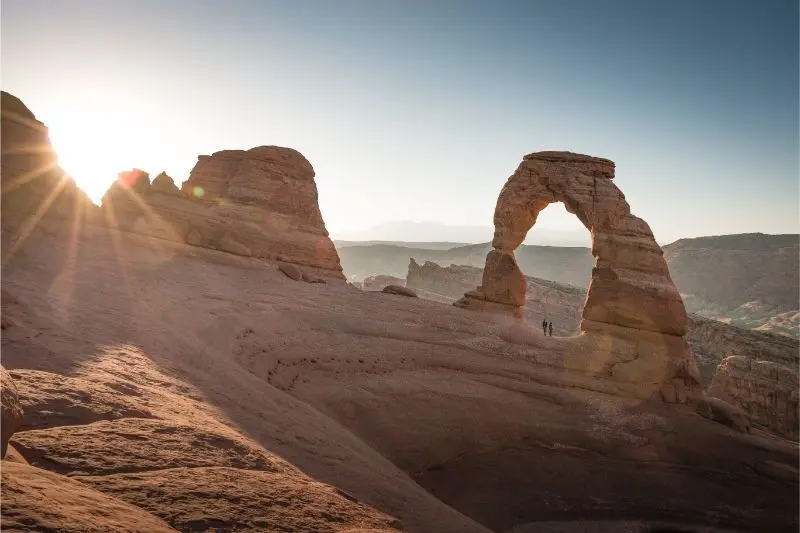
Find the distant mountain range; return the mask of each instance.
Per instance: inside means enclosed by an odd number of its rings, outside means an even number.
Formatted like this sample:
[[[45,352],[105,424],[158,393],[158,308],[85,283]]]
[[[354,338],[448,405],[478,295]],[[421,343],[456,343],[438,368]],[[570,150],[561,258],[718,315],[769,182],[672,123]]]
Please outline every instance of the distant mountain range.
[[[691,312],[747,328],[755,328],[796,336],[800,330],[800,317],[798,299],[800,288],[800,234],[770,235],[755,233],[682,239],[662,247],[672,276],[682,294],[687,308]],[[486,255],[492,247],[489,243],[461,245],[449,242],[430,243],[377,241],[362,243],[335,241],[347,279],[360,281],[369,276],[386,275],[405,278],[411,257],[420,263],[431,261],[442,266],[459,265],[483,267]],[[589,247],[522,245],[516,251],[517,261],[525,275],[581,287],[587,287],[594,261]]]
[[[492,240],[494,231],[492,226],[466,225],[450,225],[439,222],[429,221],[416,222],[412,221],[397,221],[384,223],[361,231],[332,233],[336,243],[340,242],[399,243],[426,245],[413,247],[436,249],[427,247],[427,243],[451,243],[455,246],[488,242]],[[533,245],[566,246],[590,246],[590,234],[586,229],[568,230],[553,229],[536,225],[528,234],[524,244]]]

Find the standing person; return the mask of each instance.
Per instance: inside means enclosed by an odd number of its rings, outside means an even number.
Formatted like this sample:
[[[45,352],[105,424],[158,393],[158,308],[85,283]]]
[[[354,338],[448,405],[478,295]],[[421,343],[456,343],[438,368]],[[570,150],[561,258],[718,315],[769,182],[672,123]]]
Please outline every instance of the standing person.
[[[553,326],[552,320],[549,324],[549,333],[552,338]]]
[[[543,333],[546,337],[547,333],[547,327],[548,323],[546,319],[542,321]]]

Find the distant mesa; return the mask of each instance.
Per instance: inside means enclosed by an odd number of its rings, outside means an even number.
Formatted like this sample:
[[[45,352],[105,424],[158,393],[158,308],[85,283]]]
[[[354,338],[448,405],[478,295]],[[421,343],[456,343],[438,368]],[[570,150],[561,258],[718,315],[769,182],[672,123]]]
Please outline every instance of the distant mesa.
[[[677,397],[680,403],[702,394],[698,371],[685,340],[687,315],[680,295],[671,279],[663,254],[646,222],[632,214],[623,194],[613,183],[615,164],[610,160],[566,152],[540,152],[527,155],[500,192],[494,215],[495,232],[491,251],[487,254],[481,285],[453,304],[463,308],[507,313],[519,317],[526,298],[526,281],[516,262],[514,250],[521,245],[542,209],[555,202],[562,202],[569,213],[575,214],[593,235],[592,251],[596,262],[583,310],[582,335],[576,338],[574,353],[566,357],[564,365],[639,387],[638,394],[649,397],[663,388],[666,402]]]

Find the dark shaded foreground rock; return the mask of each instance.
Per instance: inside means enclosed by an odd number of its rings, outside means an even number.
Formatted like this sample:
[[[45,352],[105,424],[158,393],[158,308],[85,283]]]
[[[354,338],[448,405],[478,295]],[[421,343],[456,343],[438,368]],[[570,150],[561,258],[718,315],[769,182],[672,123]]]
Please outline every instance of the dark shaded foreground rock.
[[[686,332],[686,312],[679,293],[672,281],[662,252],[646,222],[632,214],[623,194],[613,183],[615,164],[610,160],[566,152],[538,152],[526,156],[500,192],[494,215],[495,234],[483,273],[481,285],[453,304],[459,307],[505,313],[521,318],[521,308],[525,302],[527,284],[515,260],[514,252],[536,221],[539,212],[551,203],[562,202],[568,211],[576,215],[592,234],[592,253],[597,259],[584,306],[581,327],[585,339],[571,358],[571,368],[640,387],[639,394],[655,397],[663,385],[675,386],[684,392],[673,397],[686,401],[702,395],[698,372],[683,336]],[[578,351],[584,352],[582,363]],[[671,399],[673,395],[660,395]]]
[[[0,458],[5,458],[9,440],[14,433],[21,427],[23,419],[23,411],[19,401],[18,393],[15,385],[11,377],[4,367],[0,366],[0,395],[1,401],[0,438],[1,449],[0,452]]]
[[[86,425],[56,427],[48,429],[22,432],[16,435],[13,443],[29,463],[65,475],[91,474],[98,475],[155,470],[177,467],[226,466],[230,467],[302,475],[296,468],[232,432],[224,433],[208,428],[191,426],[171,421],[148,419],[125,418],[120,420],[102,421]]]
[[[335,488],[309,479],[289,478],[274,473],[221,467],[202,467],[198,468],[176,468],[151,472],[103,476],[77,477],[83,483],[149,511],[163,519],[179,530],[187,531],[206,530],[214,528],[232,531],[278,531],[289,530],[300,533],[317,533],[345,531],[360,528],[368,528],[383,531],[397,531],[398,521],[359,502]]]
[[[721,399],[709,395],[705,400],[698,403],[697,409],[698,413],[705,417],[720,423],[740,432],[745,433],[749,432],[751,425],[749,416],[741,409]]]
[[[174,532],[175,530],[162,520],[139,508],[107,494],[100,492],[81,482],[31,466],[8,461],[2,461],[2,515],[0,522],[3,531],[30,531],[106,533],[111,531],[125,533],[140,533],[144,531],[151,533]]]

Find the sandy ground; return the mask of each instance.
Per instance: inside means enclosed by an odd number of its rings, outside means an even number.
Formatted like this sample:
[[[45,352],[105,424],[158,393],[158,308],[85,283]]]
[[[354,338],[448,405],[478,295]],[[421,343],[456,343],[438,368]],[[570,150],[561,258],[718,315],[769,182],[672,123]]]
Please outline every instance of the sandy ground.
[[[307,531],[403,528],[407,531],[582,531],[624,520],[627,528],[667,523],[742,531],[797,531],[797,445],[759,433],[744,435],[699,417],[688,408],[644,403],[600,392],[584,378],[542,363],[561,349],[558,338],[545,338],[533,327],[526,342],[509,344],[507,322],[434,302],[381,293],[365,293],[341,284],[308,284],[289,280],[271,264],[129,234],[87,228],[79,234],[37,235],[3,267],[3,363],[16,379],[26,411],[26,427],[11,442],[33,466],[68,475],[90,488],[141,508],[183,531],[272,530],[271,520],[307,520]],[[283,483],[300,495],[286,500],[263,487]],[[281,502],[301,502],[280,515]],[[210,480],[206,491],[192,490],[202,479]],[[258,514],[274,504],[276,512]]]

